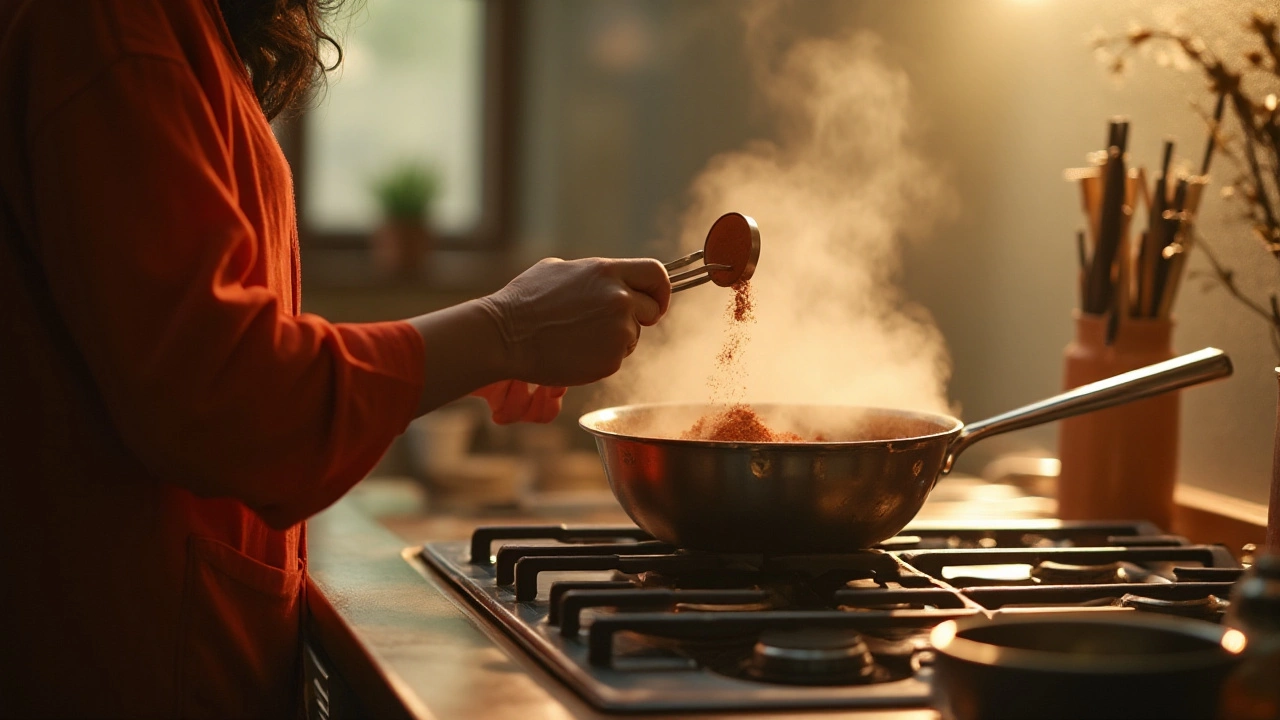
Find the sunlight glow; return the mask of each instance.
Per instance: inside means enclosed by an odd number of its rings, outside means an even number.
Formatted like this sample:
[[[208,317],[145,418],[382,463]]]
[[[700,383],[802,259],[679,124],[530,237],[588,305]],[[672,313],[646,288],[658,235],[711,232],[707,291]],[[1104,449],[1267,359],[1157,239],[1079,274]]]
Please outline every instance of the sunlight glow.
[[[958,627],[956,622],[952,620],[948,620],[935,627],[931,634],[930,640],[934,648],[938,649],[942,649],[949,645],[956,637]]]
[[[1229,652],[1235,654],[1241,653],[1245,648],[1247,644],[1247,638],[1242,632],[1236,629],[1229,629],[1224,634],[1221,640],[1221,646]]]

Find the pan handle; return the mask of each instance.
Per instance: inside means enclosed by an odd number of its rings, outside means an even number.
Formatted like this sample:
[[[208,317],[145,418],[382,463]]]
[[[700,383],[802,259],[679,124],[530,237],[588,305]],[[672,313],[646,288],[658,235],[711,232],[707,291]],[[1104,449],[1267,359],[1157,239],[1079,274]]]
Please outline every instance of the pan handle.
[[[973,443],[984,438],[1134,401],[1232,375],[1233,369],[1230,358],[1220,349],[1209,347],[1086,385],[979,422],[967,424],[949,444],[940,474],[949,473],[960,453]]]

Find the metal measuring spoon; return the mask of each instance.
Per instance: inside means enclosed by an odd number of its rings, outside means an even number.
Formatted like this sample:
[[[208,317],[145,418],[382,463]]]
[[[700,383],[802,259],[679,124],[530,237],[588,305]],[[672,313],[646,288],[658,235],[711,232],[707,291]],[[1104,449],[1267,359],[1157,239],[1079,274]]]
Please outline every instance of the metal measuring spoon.
[[[670,275],[673,293],[710,282],[722,287],[728,287],[748,280],[752,277],[758,261],[760,248],[760,234],[757,224],[751,217],[738,213],[727,213],[716,220],[709,231],[703,248],[664,265],[668,273],[702,260],[703,264],[693,269]]]

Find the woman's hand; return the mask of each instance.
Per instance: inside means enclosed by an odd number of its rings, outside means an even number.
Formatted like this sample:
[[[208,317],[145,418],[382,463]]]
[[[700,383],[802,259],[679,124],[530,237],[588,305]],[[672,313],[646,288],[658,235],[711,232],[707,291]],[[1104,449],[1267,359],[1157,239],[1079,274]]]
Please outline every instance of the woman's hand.
[[[641,327],[655,324],[667,311],[672,289],[666,270],[656,259],[587,259],[568,261],[549,259],[537,263],[494,294],[407,320],[424,339],[425,379],[418,405],[419,415],[470,393],[486,398],[497,422],[550,421],[559,411],[564,387],[594,382],[615,373],[638,344]]]
[[[660,262],[650,259],[613,260],[596,258],[568,261],[553,258],[540,261],[497,292],[479,301],[497,323],[511,366],[511,376],[535,384],[560,387],[591,383],[613,374],[638,343],[641,327],[655,324],[667,310],[672,290],[668,275]]]
[[[525,382],[517,380],[505,380],[483,387],[471,394],[487,401],[493,421],[498,424],[509,424],[519,422],[549,423],[556,418],[562,407],[562,399],[567,389],[564,387],[532,386]]]

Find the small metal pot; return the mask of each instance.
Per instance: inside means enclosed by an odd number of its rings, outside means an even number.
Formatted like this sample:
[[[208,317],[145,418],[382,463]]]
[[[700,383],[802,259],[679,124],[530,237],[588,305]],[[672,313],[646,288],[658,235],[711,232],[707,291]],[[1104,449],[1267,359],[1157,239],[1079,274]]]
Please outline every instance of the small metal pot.
[[[950,471],[957,456],[972,443],[986,437],[1132,401],[1232,374],[1231,361],[1221,350],[1208,348],[1081,387],[987,420],[966,425],[954,417],[889,409],[828,406],[753,405],[767,421],[783,422],[804,435],[825,434],[836,441],[756,443],[681,440],[672,436],[718,408],[710,405],[636,405],[598,410],[582,416],[579,425],[594,436],[612,489],[623,508],[638,525],[658,539],[688,549],[749,553],[848,552],[873,545],[895,535],[918,513],[938,479]]]
[[[1108,610],[1072,613],[1020,613],[987,617],[977,616],[941,623],[930,635],[935,651],[933,689],[935,705],[945,720],[1062,719],[1114,718],[1209,719],[1216,716],[1222,683],[1238,662],[1246,643],[1244,634],[1209,622],[1129,611]]]

